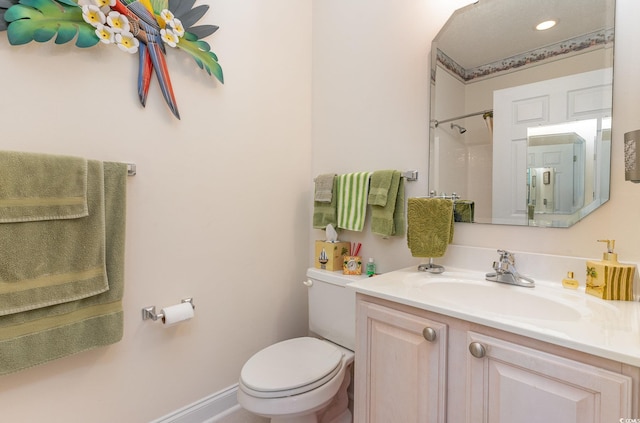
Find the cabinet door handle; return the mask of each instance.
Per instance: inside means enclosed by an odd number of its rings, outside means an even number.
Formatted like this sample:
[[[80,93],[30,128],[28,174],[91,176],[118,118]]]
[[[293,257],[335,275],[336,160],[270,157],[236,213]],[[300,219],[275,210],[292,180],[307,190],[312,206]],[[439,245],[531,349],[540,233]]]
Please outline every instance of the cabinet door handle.
[[[426,340],[430,342],[434,342],[435,341],[437,337],[437,333],[433,328],[429,327],[425,327],[423,330],[423,336]]]
[[[469,344],[469,350],[472,355],[477,358],[483,358],[486,354],[486,349],[481,343],[477,342],[473,342]]]

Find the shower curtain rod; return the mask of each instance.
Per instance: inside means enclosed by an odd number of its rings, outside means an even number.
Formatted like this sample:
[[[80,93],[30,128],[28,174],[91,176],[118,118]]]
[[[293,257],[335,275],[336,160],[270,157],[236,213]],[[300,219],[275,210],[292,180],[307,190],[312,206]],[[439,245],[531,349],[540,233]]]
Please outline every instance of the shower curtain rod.
[[[493,113],[493,109],[488,109],[482,111],[468,114],[452,118],[439,121],[434,119],[434,120],[430,121],[434,123],[435,127],[438,127],[439,124],[444,123],[450,122],[461,119],[465,118],[479,115],[483,115],[487,113]]]

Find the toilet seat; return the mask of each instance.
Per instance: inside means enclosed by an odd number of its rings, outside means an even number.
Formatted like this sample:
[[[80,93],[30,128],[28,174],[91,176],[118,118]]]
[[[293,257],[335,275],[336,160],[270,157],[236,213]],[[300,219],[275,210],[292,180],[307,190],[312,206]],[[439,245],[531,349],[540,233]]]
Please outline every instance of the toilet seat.
[[[242,369],[240,377],[241,388],[250,395],[259,398],[276,398],[296,395],[310,391],[324,384],[333,378],[341,369],[343,365],[343,352],[331,343],[310,337],[291,339],[272,345],[257,353],[249,359]]]

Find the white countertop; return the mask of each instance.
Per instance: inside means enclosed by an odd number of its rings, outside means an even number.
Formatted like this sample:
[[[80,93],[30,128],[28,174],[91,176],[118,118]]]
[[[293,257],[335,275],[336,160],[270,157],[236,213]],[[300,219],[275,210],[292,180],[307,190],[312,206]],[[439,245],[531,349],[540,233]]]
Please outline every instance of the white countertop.
[[[360,293],[480,324],[639,367],[640,363],[640,302],[602,300],[584,292],[583,286],[577,290],[564,289],[560,283],[537,280],[534,288],[521,287],[485,281],[483,272],[449,268],[441,275],[417,271],[417,266],[350,282],[348,287]]]

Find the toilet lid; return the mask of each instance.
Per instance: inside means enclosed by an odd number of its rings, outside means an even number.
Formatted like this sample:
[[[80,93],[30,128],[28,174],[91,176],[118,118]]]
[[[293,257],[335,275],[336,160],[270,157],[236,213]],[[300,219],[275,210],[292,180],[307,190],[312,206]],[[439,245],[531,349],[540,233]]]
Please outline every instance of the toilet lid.
[[[281,391],[297,390],[302,387],[313,384],[324,378],[330,379],[339,370],[343,355],[342,351],[330,343],[309,337],[304,337],[287,340],[270,346],[257,353],[249,359],[242,369],[241,374],[241,380],[244,385],[254,391],[275,393]]]

